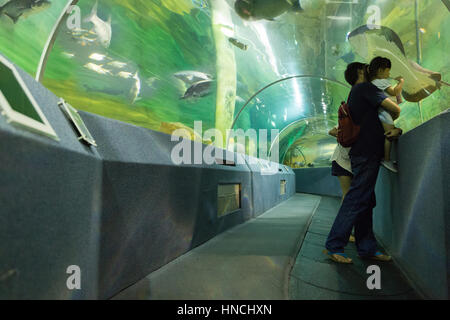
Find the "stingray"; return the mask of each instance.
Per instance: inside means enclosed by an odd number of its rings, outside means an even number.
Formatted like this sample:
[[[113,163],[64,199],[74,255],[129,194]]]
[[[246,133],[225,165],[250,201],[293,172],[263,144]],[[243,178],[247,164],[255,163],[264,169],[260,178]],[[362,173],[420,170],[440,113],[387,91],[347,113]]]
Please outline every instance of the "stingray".
[[[405,81],[403,87],[403,97],[410,102],[418,102],[427,97],[443,85],[450,85],[442,81],[440,73],[425,69],[415,62],[407,58],[405,52],[401,39],[393,30],[384,26],[364,25],[354,30],[348,35],[348,39],[353,50],[364,59],[368,62],[377,56],[385,57],[391,60],[392,66],[390,73],[392,78],[403,77]]]

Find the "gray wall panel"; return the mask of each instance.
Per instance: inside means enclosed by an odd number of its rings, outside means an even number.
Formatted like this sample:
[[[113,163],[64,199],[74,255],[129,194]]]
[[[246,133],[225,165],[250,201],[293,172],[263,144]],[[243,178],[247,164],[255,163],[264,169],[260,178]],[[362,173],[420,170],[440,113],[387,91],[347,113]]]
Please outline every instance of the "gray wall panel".
[[[402,136],[394,149],[399,164],[399,172],[395,174],[381,167],[376,186],[377,205],[374,211],[374,230],[378,238],[399,265],[404,273],[418,290],[426,297],[437,299],[449,299],[450,253],[450,118],[450,112],[445,112]],[[341,195],[338,178],[331,176],[331,168],[306,168],[304,169],[294,169],[296,176],[297,192],[331,195]]]
[[[341,198],[342,194],[339,182],[337,177],[331,176],[331,167],[321,167],[319,168],[307,168],[293,169],[296,176],[296,191],[302,193],[307,193],[331,196],[337,196]]]
[[[237,161],[237,154],[230,154],[237,166],[190,164],[174,165],[170,156],[172,149],[178,142],[172,142],[169,135],[140,128],[124,123],[83,112],[82,115],[99,145],[98,150],[104,159],[102,234],[100,260],[100,298],[108,298],[174,259],[231,227],[250,219],[252,214],[251,174],[245,163],[240,165]],[[241,183],[241,210],[217,218],[217,193],[219,184]],[[191,162],[195,161],[193,153],[195,146],[203,151],[207,146],[189,141],[192,150]],[[221,151],[217,158],[223,159],[226,155]]]
[[[99,247],[99,238],[102,170],[101,161],[94,149],[82,144],[57,104],[58,98],[38,83],[29,75],[17,68],[45,115],[60,138],[59,142],[38,134],[19,128],[7,123],[4,117],[0,116],[0,277],[0,299],[79,299],[96,298],[98,281],[97,266]],[[69,276],[66,272],[69,265],[77,265],[82,269],[81,290],[69,291],[66,286],[66,281]]]
[[[255,217],[259,215],[292,196],[295,192],[295,175],[290,168],[280,164],[271,162],[271,165],[278,168],[277,174],[268,174],[258,162],[254,158],[246,156],[247,164],[252,173],[252,192],[254,200],[253,203],[254,204],[253,211]],[[286,191],[285,195],[280,195],[280,184],[281,180],[286,180]]]
[[[378,180],[376,189],[378,202],[374,217],[374,228],[381,241],[385,244],[390,252],[397,260],[407,275],[421,292],[427,297],[438,299],[448,299],[450,269],[448,264],[449,254],[449,204],[450,190],[447,185],[449,180],[450,112],[436,117],[402,136],[398,145],[398,153],[399,173],[395,174],[383,171]]]

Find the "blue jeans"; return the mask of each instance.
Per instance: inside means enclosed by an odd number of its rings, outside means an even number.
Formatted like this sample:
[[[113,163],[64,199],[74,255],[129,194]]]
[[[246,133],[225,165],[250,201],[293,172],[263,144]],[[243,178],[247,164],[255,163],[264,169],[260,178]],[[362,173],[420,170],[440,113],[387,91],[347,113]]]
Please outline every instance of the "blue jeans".
[[[374,155],[370,157],[360,156],[350,156],[353,174],[353,177],[350,188],[343,201],[327,239],[326,244],[327,251],[336,252],[344,252],[344,247],[346,246],[353,227],[355,227],[355,241],[359,255],[363,257],[368,256],[373,256],[377,250],[377,243],[372,228],[372,221],[373,209],[376,204],[375,193],[374,191],[380,165],[381,156]]]

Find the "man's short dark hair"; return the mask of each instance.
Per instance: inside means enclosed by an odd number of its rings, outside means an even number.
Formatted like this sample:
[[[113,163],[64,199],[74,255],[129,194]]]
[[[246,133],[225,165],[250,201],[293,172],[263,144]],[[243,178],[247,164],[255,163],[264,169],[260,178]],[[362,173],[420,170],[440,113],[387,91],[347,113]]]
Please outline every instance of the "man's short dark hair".
[[[354,85],[358,79],[358,70],[362,70],[366,71],[367,65],[367,64],[362,63],[358,62],[349,63],[344,73],[345,77],[345,79],[351,86],[355,86]]]

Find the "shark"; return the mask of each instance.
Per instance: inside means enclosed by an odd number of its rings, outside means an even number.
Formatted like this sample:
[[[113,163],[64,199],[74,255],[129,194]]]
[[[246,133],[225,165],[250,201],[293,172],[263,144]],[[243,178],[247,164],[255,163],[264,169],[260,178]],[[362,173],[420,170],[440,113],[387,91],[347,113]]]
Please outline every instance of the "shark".
[[[403,77],[405,81],[403,87],[403,96],[407,102],[418,102],[429,96],[443,85],[450,85],[441,79],[441,74],[424,68],[417,63],[407,58],[401,39],[393,30],[385,26],[371,25],[363,25],[352,31],[348,36],[348,40],[352,48],[352,50],[368,62],[377,56],[385,57],[391,60],[392,66],[390,73],[392,78]]]
[[[288,11],[300,12],[303,11],[299,0],[236,0],[234,7],[236,12],[242,19],[250,21],[254,21],[263,19],[271,21],[274,21],[274,18]]]
[[[211,84],[215,81],[213,80],[203,80],[195,83],[188,88],[185,93],[180,99],[186,99],[194,97],[203,97],[210,94],[211,92]]]
[[[108,48],[110,44],[112,36],[111,19],[111,16],[109,16],[108,20],[104,21],[98,17],[97,13],[98,5],[98,1],[96,1],[89,16],[84,19],[84,22],[91,22],[94,26],[93,30],[96,35],[98,40],[103,47]]]
[[[0,7],[0,15],[3,14],[11,19],[14,23],[18,22],[19,18],[25,18],[32,14],[35,14],[44,10],[51,6],[51,2],[44,0],[11,0]]]
[[[182,81],[188,86],[190,86],[195,83],[199,81],[206,80],[211,80],[212,76],[203,72],[195,71],[187,70],[189,71],[182,71],[175,73],[174,72],[174,77]]]

